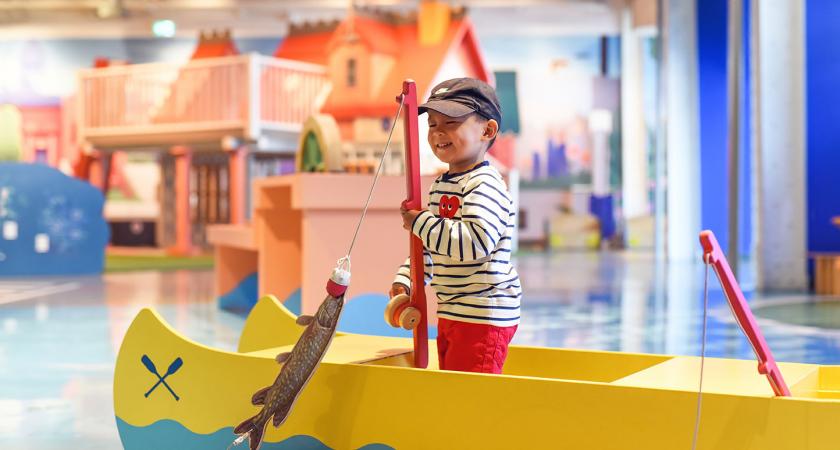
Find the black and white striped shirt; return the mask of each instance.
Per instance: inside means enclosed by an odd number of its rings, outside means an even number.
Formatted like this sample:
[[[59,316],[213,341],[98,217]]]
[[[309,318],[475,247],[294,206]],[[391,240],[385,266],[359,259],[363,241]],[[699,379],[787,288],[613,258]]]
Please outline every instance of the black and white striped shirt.
[[[422,240],[424,245],[425,277],[427,283],[431,282],[438,298],[438,316],[449,320],[505,326],[518,325],[520,318],[521,287],[518,274],[510,262],[511,250],[511,236],[514,230],[515,208],[500,173],[486,161],[465,172],[443,175],[437,178],[431,187],[429,209],[418,215],[412,226],[412,232]],[[399,269],[394,282],[411,287],[408,260]]]

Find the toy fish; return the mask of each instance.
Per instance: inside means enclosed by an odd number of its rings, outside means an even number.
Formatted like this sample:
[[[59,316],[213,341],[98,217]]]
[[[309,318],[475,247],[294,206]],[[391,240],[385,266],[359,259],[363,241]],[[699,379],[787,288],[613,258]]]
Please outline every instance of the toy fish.
[[[314,316],[301,315],[297,320],[297,324],[307,327],[291,351],[277,355],[276,360],[283,365],[279,374],[273,384],[256,392],[251,399],[253,405],[263,405],[262,410],[256,415],[239,424],[233,431],[239,436],[233,444],[238,445],[248,438],[250,450],[258,450],[263,440],[266,425],[270,419],[276,428],[286,421],[295,402],[325,355],[333,339],[344,303],[344,294],[349,283],[349,272],[336,269],[327,286],[328,295],[322,303]]]

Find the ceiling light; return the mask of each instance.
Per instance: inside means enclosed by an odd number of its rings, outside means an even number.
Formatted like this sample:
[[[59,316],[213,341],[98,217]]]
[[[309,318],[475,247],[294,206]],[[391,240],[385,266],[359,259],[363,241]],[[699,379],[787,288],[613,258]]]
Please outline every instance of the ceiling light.
[[[174,21],[166,19],[162,20],[157,20],[153,22],[152,27],[152,31],[154,36],[164,38],[170,38],[175,36],[176,30],[176,25]]]

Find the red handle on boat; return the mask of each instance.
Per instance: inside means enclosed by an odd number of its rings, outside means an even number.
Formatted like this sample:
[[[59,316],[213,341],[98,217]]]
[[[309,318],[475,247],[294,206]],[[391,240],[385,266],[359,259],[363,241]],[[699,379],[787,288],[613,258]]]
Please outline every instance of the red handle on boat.
[[[420,172],[418,118],[418,106],[416,86],[413,80],[408,79],[403,82],[402,93],[402,99],[397,96],[397,102],[403,101],[405,164],[407,188],[407,197],[403,204],[406,209],[419,211],[422,207],[422,200],[420,188]],[[428,364],[428,333],[426,299],[425,294],[423,244],[419,238],[410,232],[410,276],[412,284],[410,306],[416,308],[420,313],[420,319],[417,325],[413,330],[414,348],[414,365],[418,368],[426,368]]]
[[[736,319],[742,330],[747,337],[757,357],[759,373],[766,375],[774,393],[778,396],[791,396],[790,392],[770,350],[757,324],[750,308],[712,231],[706,230],[700,233],[700,240],[703,250],[703,260],[713,267],[722,286],[727,300]]]

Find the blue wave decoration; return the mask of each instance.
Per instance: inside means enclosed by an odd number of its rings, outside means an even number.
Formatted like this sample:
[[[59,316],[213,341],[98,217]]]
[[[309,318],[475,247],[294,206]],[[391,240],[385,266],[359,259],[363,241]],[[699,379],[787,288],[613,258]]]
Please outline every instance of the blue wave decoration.
[[[347,302],[341,316],[337,329],[343,332],[379,336],[411,338],[413,335],[411,331],[400,328],[394,328],[384,322],[383,314],[389,298],[385,295],[378,293],[369,293],[352,296]],[[235,288],[218,299],[219,307],[246,318],[257,301],[257,272],[247,277]],[[282,301],[283,305],[295,315],[301,315],[302,290],[297,289]],[[429,326],[429,339],[436,338],[437,330],[435,326]]]
[[[231,291],[217,298],[217,303],[220,308],[233,313],[242,317],[247,317],[250,312],[256,304],[258,300],[258,272],[254,272],[246,277],[235,287]],[[302,302],[301,289],[299,288],[293,292],[285,299],[281,301],[286,308],[295,315],[300,315]]]
[[[287,309],[294,314],[299,316],[301,314],[302,306],[302,289],[298,288],[284,300],[282,302]]]
[[[338,330],[343,332],[379,336],[412,338],[412,331],[392,327],[385,322],[383,315],[386,306],[389,299],[387,295],[376,293],[356,295],[350,298],[345,305],[338,324]],[[430,340],[436,338],[437,332],[436,327],[430,326],[428,330]]]
[[[150,449],[165,450],[188,450],[225,449],[233,442],[236,436],[233,432],[233,427],[227,427],[210,434],[200,434],[192,432],[179,423],[170,419],[162,420],[145,427],[135,427],[116,417],[117,426],[125,450],[146,450]],[[333,450],[315,438],[307,435],[297,435],[280,442],[264,442],[260,450]],[[356,450],[395,450],[394,448],[383,444],[368,444]],[[247,444],[243,443],[240,448],[247,448]]]
[[[242,315],[247,315],[257,302],[258,280],[258,272],[253,272],[242,280],[230,291],[222,295],[218,299],[218,306],[222,309]]]

